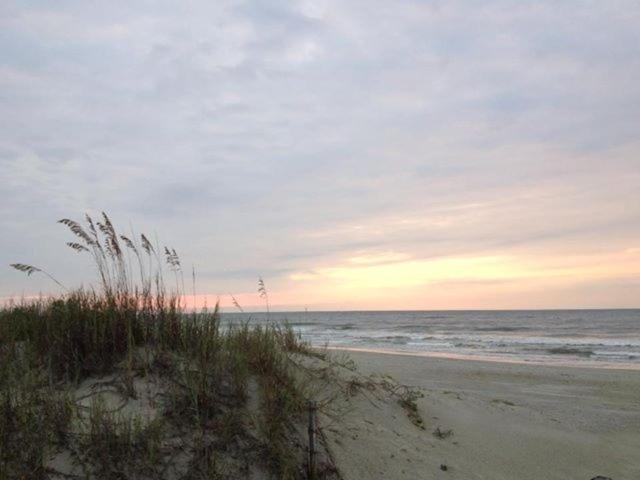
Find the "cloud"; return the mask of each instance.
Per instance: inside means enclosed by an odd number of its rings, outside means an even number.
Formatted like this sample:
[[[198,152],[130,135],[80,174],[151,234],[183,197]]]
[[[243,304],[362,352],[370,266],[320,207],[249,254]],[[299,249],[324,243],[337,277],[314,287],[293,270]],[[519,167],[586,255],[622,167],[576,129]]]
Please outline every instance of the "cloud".
[[[201,288],[212,293],[252,291],[257,276],[263,274],[283,303],[311,304],[291,277],[359,262],[388,265],[401,261],[437,262],[447,258],[480,258],[507,255],[545,260],[574,251],[597,262],[601,252],[637,248],[640,214],[638,145],[640,50],[640,7],[633,1],[588,4],[581,2],[373,2],[327,0],[322,2],[194,2],[148,5],[117,2],[102,6],[77,2],[3,3],[0,14],[0,168],[2,172],[0,262],[32,261],[78,284],[89,270],[79,257],[66,261],[55,241],[66,239],[53,222],[60,217],[107,210],[123,228],[156,233],[202,271]],[[0,295],[46,290],[49,286],[0,270]],[[465,300],[447,297],[451,304],[503,305],[508,298],[479,289]],[[548,294],[531,286],[530,306],[547,304]],[[631,287],[620,290],[619,304],[628,304]],[[412,305],[430,306],[415,291]],[[318,302],[331,302],[329,287]],[[584,288],[584,299],[593,298],[593,288]],[[580,299],[578,286],[570,298]]]

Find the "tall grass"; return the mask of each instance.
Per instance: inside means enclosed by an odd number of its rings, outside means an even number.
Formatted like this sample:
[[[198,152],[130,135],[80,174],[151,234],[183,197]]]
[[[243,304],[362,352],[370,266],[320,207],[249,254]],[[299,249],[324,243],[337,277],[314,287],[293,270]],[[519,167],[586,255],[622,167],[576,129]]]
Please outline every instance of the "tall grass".
[[[60,297],[13,304],[0,310],[0,478],[46,478],[46,453],[67,448],[77,453],[76,460],[84,463],[83,470],[101,478],[137,478],[137,474],[159,478],[171,456],[161,454],[162,435],[192,435],[184,432],[185,424],[199,435],[198,452],[223,451],[233,445],[237,453],[260,452],[258,460],[277,478],[300,478],[304,469],[290,440],[294,423],[300,419],[304,409],[305,389],[291,370],[290,354],[308,352],[308,348],[286,325],[251,326],[247,323],[222,329],[218,306],[210,311],[187,313],[182,303],[184,283],[180,258],[173,248],[153,246],[144,234],[139,237],[120,235],[105,213],[98,222],[87,215],[84,224],[68,219],[59,220],[76,238],[67,244],[74,251],[91,257],[97,272],[98,286],[63,293]],[[91,406],[88,425],[80,431],[72,418],[83,418],[71,391],[83,378],[115,373],[124,378],[129,396],[136,396],[133,378],[156,376],[163,381],[162,417],[149,428],[109,414],[99,403]],[[246,407],[249,379],[255,379],[260,388],[257,440],[238,412]],[[199,456],[194,452],[189,471],[211,471],[217,464],[211,455]],[[15,263],[11,266],[28,274],[44,272],[41,268]],[[173,277],[173,287],[168,287],[162,273],[167,266]],[[266,302],[268,296],[261,281]]]
[[[88,418],[85,435],[79,435],[75,451],[82,463],[90,466],[91,473],[100,479],[114,479],[144,477],[153,477],[157,470],[158,463],[162,461],[161,447],[163,432],[163,424],[157,421],[147,424],[138,417],[127,417],[106,409],[102,402],[98,400],[92,403]]]

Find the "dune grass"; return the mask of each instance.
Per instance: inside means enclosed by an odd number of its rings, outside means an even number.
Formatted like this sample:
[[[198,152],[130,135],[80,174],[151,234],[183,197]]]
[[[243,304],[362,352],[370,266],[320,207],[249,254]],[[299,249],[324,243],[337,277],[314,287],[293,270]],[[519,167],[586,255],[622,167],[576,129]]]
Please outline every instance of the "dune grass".
[[[304,383],[294,374],[290,356],[312,352],[286,324],[222,326],[217,305],[212,311],[186,312],[182,300],[185,294],[180,258],[173,248],[153,246],[144,234],[138,240],[118,234],[107,216],[96,222],[87,215],[85,225],[68,219],[61,220],[78,240],[67,244],[76,252],[91,255],[97,271],[98,285],[94,288],[69,291],[58,297],[11,304],[0,311],[0,478],[54,478],[47,459],[60,452],[66,453],[81,476],[97,478],[161,478],[182,459],[182,478],[235,478],[253,462],[274,478],[304,478],[304,453],[295,438],[295,425],[302,420],[307,396]],[[122,414],[95,400],[88,407],[79,405],[75,389],[86,379],[109,377],[123,397],[135,399],[142,396],[138,383],[152,381],[160,384],[159,414],[150,421]],[[250,381],[258,386],[256,415],[247,414]],[[38,274],[44,270],[25,264],[11,265],[26,274]],[[168,288],[164,278],[167,267],[173,276],[173,286]],[[266,297],[263,281],[260,294]]]

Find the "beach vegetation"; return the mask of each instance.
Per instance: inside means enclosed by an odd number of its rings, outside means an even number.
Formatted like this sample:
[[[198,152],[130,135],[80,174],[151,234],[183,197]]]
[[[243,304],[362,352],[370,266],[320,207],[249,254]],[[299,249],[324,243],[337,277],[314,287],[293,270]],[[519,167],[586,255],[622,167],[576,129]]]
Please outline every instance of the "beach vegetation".
[[[97,273],[97,286],[66,291],[57,297],[11,303],[0,310],[0,478],[52,478],[56,475],[95,478],[241,478],[258,468],[263,478],[293,479],[306,477],[304,429],[306,403],[309,398],[308,381],[297,373],[294,358],[319,356],[287,324],[222,324],[218,304],[212,310],[186,311],[182,262],[175,249],[152,244],[146,235],[119,235],[106,213],[97,221],[87,215],[83,224],[69,219],[60,220],[76,238],[67,245],[77,253],[91,256]],[[319,478],[333,478],[335,470],[328,456],[317,473]],[[41,268],[18,262],[12,267],[29,275],[45,272]],[[260,294],[268,305],[268,292],[260,278]]]

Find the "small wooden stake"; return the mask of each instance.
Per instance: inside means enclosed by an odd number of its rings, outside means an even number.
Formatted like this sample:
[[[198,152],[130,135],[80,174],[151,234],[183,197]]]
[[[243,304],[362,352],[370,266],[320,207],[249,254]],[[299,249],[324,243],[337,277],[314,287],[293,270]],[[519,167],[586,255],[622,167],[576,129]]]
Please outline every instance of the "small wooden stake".
[[[309,439],[308,462],[308,475],[309,479],[314,480],[316,477],[316,417],[317,405],[315,401],[308,401],[308,431]]]

